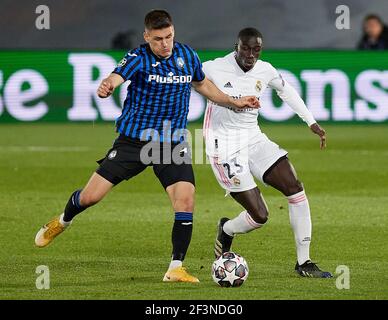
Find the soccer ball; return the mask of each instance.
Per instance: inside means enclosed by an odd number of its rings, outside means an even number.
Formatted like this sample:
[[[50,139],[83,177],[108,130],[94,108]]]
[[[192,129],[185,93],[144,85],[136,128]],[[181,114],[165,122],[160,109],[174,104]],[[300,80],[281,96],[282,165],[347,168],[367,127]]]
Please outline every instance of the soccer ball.
[[[249,271],[247,263],[243,257],[236,253],[232,252],[224,252],[218,259],[214,261],[211,272],[213,280],[219,285],[223,287],[238,287],[242,285],[246,280],[248,276]]]

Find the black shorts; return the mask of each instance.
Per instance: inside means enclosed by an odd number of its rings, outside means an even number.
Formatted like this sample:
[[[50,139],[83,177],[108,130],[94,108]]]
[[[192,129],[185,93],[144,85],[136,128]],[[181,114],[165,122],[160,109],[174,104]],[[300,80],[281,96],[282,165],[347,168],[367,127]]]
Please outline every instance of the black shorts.
[[[152,166],[155,174],[165,189],[176,182],[185,181],[195,184],[194,174],[191,163],[191,155],[189,146],[186,142],[180,143],[172,143],[146,142],[120,135],[114,142],[113,146],[107,153],[105,157],[96,162],[100,165],[96,172],[113,184],[116,185],[125,179],[125,181],[135,176],[144,170],[149,166]]]

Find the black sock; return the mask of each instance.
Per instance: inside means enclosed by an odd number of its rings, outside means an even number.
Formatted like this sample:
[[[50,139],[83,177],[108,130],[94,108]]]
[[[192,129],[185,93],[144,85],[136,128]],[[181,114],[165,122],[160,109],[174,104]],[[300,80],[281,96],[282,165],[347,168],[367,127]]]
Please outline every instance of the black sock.
[[[88,207],[82,207],[79,202],[79,197],[82,190],[80,189],[81,190],[76,190],[71,196],[65,208],[64,213],[63,219],[65,222],[69,222],[78,214],[85,210]]]
[[[175,212],[175,220],[172,232],[172,243],[173,245],[172,260],[178,260],[183,261],[185,257],[187,250],[191,240],[193,224],[192,225],[193,217],[192,213],[188,212]]]

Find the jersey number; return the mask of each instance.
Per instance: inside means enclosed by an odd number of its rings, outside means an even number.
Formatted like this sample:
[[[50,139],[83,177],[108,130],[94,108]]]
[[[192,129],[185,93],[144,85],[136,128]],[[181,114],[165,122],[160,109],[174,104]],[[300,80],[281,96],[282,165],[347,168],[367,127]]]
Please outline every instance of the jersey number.
[[[224,162],[223,167],[227,169],[227,171],[229,179],[232,179],[236,174],[237,173],[241,173],[243,169],[243,166],[237,163],[237,159],[235,158],[234,158],[230,161],[230,165],[229,163],[225,163]],[[231,165],[234,166],[235,169],[237,169],[237,170],[233,170],[233,173],[231,170]]]

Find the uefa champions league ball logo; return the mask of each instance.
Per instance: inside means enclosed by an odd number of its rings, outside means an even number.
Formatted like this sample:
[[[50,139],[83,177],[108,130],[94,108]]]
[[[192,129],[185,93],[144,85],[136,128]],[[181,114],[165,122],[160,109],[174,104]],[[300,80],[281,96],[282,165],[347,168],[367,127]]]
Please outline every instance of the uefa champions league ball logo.
[[[110,160],[111,160],[116,157],[117,153],[117,150],[113,150],[109,153],[108,158]]]
[[[176,61],[179,67],[182,68],[184,67],[185,63],[182,57],[178,57]]]
[[[124,58],[117,64],[117,67],[122,67],[126,64],[127,60],[128,59]]]

